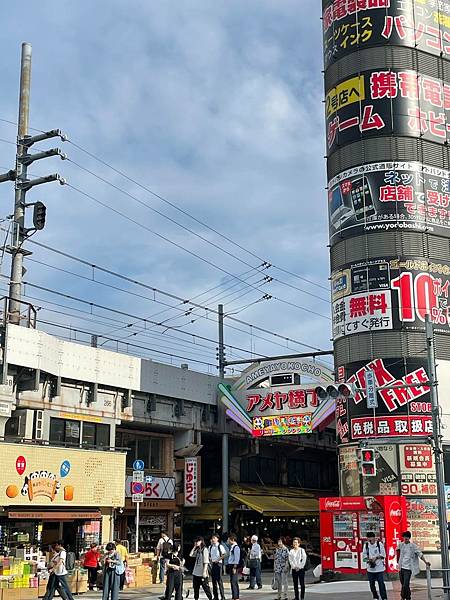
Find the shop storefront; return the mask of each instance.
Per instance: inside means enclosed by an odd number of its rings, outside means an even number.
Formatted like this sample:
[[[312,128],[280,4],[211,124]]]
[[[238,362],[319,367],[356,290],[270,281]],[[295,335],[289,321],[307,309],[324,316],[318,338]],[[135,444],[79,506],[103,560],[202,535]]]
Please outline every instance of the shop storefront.
[[[167,532],[172,538],[179,539],[180,519],[175,500],[175,477],[155,477],[148,475],[145,485],[144,498],[140,505],[139,532],[139,552],[154,552],[162,530]],[[125,504],[122,512],[116,515],[115,530],[121,539],[128,540],[131,548],[135,548],[136,532],[136,505],[132,500],[132,477],[128,476],[125,481]]]
[[[125,470],[125,454],[118,452],[86,450],[3,443],[0,447],[2,455],[2,471],[0,475],[0,503],[3,507],[0,517],[0,553],[15,556],[36,553],[61,538],[77,555],[92,542],[108,542],[112,536],[112,522],[115,509],[122,507],[125,503],[123,485]]]

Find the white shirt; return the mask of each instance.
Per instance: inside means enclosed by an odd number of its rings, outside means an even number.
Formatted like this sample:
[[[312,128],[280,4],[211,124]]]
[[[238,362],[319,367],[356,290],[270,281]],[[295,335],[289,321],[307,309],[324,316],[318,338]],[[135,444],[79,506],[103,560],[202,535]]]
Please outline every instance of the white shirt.
[[[301,547],[297,549],[291,549],[289,552],[289,562],[292,570],[298,571],[296,570],[304,569],[306,562],[307,555],[305,550]]]
[[[379,541],[372,544],[368,542],[364,545],[364,559],[367,561],[367,559],[374,559],[378,557],[386,558],[386,554],[384,546],[382,542]],[[385,561],[380,559],[375,562],[375,566],[373,567],[367,562],[366,561],[367,572],[376,573],[385,571]]]
[[[261,560],[262,556],[261,548],[259,544],[257,542],[253,543],[251,548],[249,558],[252,559],[256,559]]]
[[[174,545],[173,544],[172,540],[168,537],[165,538],[161,537],[158,541],[156,549],[159,554],[163,553],[162,552],[163,546],[165,542],[167,542],[172,545]]]
[[[211,544],[210,548],[209,546],[209,551],[210,561],[214,563],[218,563],[221,564],[222,562],[222,555],[226,555],[226,551],[224,547],[220,544]]]
[[[411,570],[414,575],[415,575],[420,571],[418,558],[424,555],[415,543],[407,543],[401,542],[398,547],[400,550],[400,554],[398,564],[399,569],[404,569]]]
[[[67,554],[65,550],[60,550],[51,560],[53,566],[53,570],[56,576],[60,576],[67,575],[66,562],[66,558]]]

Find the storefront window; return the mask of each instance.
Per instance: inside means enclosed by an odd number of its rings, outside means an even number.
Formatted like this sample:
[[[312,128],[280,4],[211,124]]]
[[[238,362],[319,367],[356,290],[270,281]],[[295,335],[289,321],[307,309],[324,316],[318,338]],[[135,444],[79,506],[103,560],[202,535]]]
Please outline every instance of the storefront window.
[[[49,441],[55,443],[64,443],[76,445],[80,443],[80,422],[72,420],[67,420],[54,418],[50,418],[50,434]]]

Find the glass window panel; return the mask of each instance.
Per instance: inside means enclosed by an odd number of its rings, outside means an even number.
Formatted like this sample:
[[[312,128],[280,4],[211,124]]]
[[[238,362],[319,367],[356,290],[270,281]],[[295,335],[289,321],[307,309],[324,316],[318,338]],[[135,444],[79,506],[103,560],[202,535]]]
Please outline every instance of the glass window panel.
[[[80,440],[80,422],[71,420],[65,420],[65,442],[72,444],[79,444]]]
[[[86,445],[91,446],[95,446],[96,442],[95,437],[96,430],[95,432],[96,425],[93,423],[84,422],[83,425],[83,444]]]
[[[97,424],[96,427],[97,428],[96,435],[96,445],[102,447],[110,447],[110,429],[109,425],[103,424]]]
[[[63,419],[50,418],[50,423],[50,437],[49,435],[50,442],[59,443],[64,443],[65,439],[65,423]]]
[[[163,470],[163,438],[152,438],[151,441],[150,451],[151,449],[149,468],[153,470]]]
[[[146,469],[150,468],[149,467],[150,461],[150,452],[151,442],[150,438],[141,438],[137,440],[137,458],[143,461]]]

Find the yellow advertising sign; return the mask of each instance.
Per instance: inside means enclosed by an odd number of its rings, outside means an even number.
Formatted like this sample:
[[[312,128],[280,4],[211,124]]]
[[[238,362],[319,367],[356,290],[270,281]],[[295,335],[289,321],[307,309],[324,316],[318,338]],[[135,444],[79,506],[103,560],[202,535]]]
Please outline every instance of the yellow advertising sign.
[[[0,449],[2,460],[2,469],[0,475],[0,506],[26,506],[31,508],[35,506],[100,507],[120,507],[125,505],[125,453],[116,452],[46,447],[20,444],[2,443]]]
[[[343,82],[330,90],[326,97],[326,111],[327,117],[329,117],[344,107],[357,102],[361,101],[365,99],[365,92],[364,75],[354,77]]]

